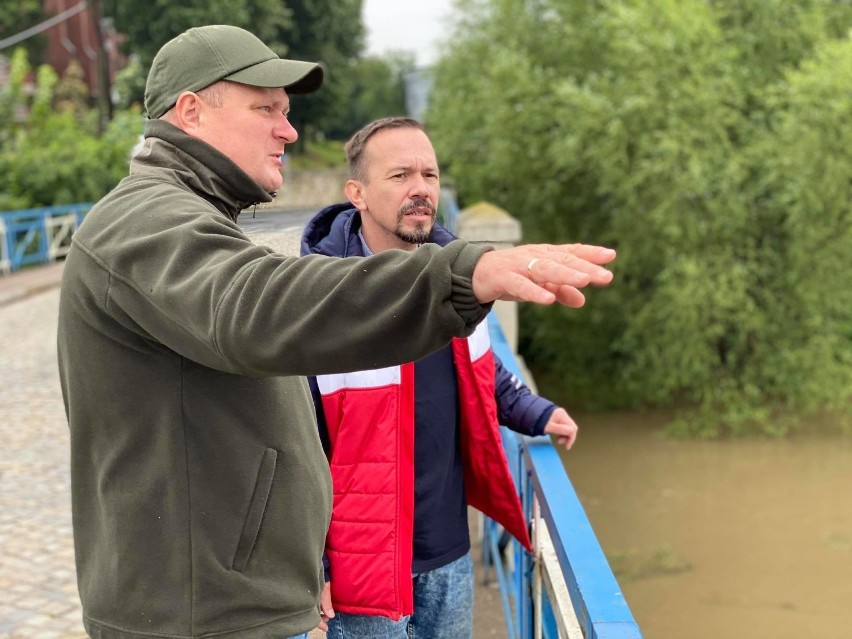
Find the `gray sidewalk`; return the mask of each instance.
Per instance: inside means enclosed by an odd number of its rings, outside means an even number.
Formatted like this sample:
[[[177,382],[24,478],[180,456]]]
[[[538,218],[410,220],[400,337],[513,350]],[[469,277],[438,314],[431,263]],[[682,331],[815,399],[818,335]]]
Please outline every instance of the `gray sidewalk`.
[[[0,489],[0,590],[0,637],[12,639],[81,639],[85,637],[76,587],[71,529],[68,459],[68,434],[58,381],[55,341],[58,292],[56,285],[62,267],[52,266],[0,278],[0,325],[2,329],[0,340]]]
[[[23,299],[41,291],[52,289],[58,286],[64,264],[58,263],[31,268],[13,274],[4,276],[0,275],[0,307]]]
[[[72,536],[68,458],[69,436],[59,388],[55,345],[58,307],[58,286],[62,270],[62,263],[30,269],[0,279],[0,467],[0,639],[85,639],[76,584]],[[482,586],[478,545],[474,547],[477,581],[474,639],[507,637],[498,590]],[[281,216],[280,232],[268,224],[255,226],[247,224],[247,233],[257,242],[287,254],[297,254],[300,229],[286,223],[288,216]],[[324,637],[323,633],[315,632],[310,637]]]

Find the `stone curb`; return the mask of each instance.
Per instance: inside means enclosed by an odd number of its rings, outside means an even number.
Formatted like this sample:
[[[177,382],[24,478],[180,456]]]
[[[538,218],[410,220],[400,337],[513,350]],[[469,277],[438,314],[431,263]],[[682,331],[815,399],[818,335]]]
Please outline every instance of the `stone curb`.
[[[0,307],[14,303],[35,294],[58,287],[61,280],[64,264],[60,262],[48,265],[34,267],[23,271],[0,277]]]

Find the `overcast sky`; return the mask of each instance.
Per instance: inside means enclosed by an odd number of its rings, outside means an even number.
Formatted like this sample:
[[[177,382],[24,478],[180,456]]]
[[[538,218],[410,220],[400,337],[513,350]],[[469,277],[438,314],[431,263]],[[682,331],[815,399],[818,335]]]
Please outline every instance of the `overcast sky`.
[[[439,44],[449,29],[444,18],[451,13],[452,0],[364,0],[363,7],[364,22],[367,29],[367,53],[379,55],[392,51],[408,50],[414,52],[418,65],[428,65],[437,59]]]

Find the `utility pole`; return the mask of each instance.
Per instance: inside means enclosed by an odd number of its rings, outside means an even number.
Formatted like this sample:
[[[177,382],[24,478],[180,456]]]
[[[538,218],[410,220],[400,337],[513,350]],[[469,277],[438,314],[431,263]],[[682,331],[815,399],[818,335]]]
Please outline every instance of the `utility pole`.
[[[99,133],[103,133],[108,123],[113,116],[111,93],[110,64],[104,36],[104,26],[105,22],[102,13],[101,0],[91,0],[97,45],[98,69],[99,74],[98,83],[99,88],[97,101],[99,116]]]

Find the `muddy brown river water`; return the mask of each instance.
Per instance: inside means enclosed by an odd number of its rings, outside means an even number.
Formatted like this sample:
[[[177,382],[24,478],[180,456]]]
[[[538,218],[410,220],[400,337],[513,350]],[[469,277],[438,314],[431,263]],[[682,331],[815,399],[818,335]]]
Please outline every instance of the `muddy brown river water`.
[[[852,437],[837,435],[796,436],[783,440],[753,439],[710,442],[673,440],[661,435],[661,418],[620,414],[616,415],[575,415],[581,429],[576,447],[565,456],[566,467],[645,639],[719,639],[746,638],[799,639],[803,637],[852,638]]]

